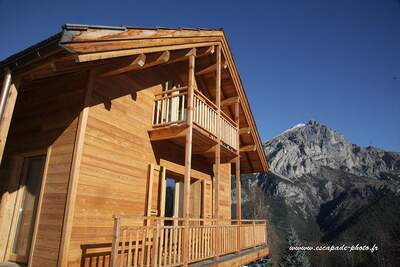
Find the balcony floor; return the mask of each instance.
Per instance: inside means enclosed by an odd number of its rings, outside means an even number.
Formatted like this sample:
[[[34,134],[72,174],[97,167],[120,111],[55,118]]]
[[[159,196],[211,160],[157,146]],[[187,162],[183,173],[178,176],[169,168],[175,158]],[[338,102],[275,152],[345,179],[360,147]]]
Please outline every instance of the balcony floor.
[[[257,260],[269,256],[269,247],[265,245],[259,246],[254,248],[250,248],[246,250],[244,250],[239,253],[235,254],[231,254],[225,255],[220,257],[219,261],[215,261],[214,259],[207,260],[191,264],[188,266],[195,267],[223,267],[240,266],[248,264]]]
[[[215,156],[215,147],[217,143],[216,137],[206,131],[197,125],[193,124],[192,153],[195,154],[200,155],[213,161]],[[187,126],[184,122],[180,124],[175,124],[162,127],[155,128],[149,131],[150,141],[157,141],[168,140],[184,148],[186,140]],[[237,156],[236,151],[225,145],[221,142],[221,163],[229,162]]]

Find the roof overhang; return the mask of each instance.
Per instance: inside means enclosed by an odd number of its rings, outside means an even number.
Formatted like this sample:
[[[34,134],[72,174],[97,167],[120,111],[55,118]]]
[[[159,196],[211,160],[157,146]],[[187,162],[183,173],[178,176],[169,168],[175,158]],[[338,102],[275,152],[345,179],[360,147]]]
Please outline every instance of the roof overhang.
[[[254,149],[247,147],[241,153],[246,157],[250,167],[246,168],[243,172],[267,172],[269,167],[254,119],[235,63],[223,29],[197,29],[181,28],[177,29],[159,28],[115,27],[68,24],[63,26],[63,31],[43,41],[0,62],[0,68],[9,68],[17,75],[22,76],[34,68],[42,69],[44,65],[49,64],[50,68],[54,68],[54,60],[63,57],[73,62],[74,66],[92,66],[101,63],[146,53],[153,53],[163,51],[179,51],[186,49],[207,47],[215,45],[221,45],[223,53],[229,73],[240,101],[241,110],[249,130],[246,134],[251,137]],[[257,167],[252,165],[251,161],[258,161]]]

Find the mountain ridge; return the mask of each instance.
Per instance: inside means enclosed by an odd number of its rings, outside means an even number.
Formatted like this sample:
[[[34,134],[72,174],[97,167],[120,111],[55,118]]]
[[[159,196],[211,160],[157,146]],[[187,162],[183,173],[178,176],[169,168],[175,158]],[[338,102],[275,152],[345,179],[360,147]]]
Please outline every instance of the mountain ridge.
[[[304,242],[309,244],[321,243],[325,244],[361,242],[367,242],[360,237],[358,229],[365,229],[368,242],[373,241],[385,247],[385,251],[379,253],[391,253],[393,244],[400,242],[395,233],[400,232],[400,219],[392,214],[398,214],[396,205],[382,205],[387,202],[400,203],[400,153],[387,151],[374,147],[362,147],[348,142],[342,134],[314,120],[304,124],[298,124],[265,143],[265,151],[270,164],[270,172],[266,174],[250,175],[242,176],[242,180],[245,203],[249,207],[243,209],[248,213],[257,209],[257,205],[249,203],[255,199],[259,189],[263,194],[264,207],[258,207],[262,211],[252,212],[270,218],[271,246],[271,253],[275,258],[273,262],[279,261],[279,255],[284,250],[287,228],[294,227]],[[342,258],[350,255],[331,254],[328,258],[326,266],[346,265]],[[378,266],[376,258],[365,255],[366,262],[360,259],[360,266]],[[371,225],[381,225],[383,229],[392,230],[380,230],[381,235],[375,234],[376,229],[371,229]],[[386,266],[391,266],[392,254],[385,255],[388,261]],[[320,258],[311,258],[315,265]],[[250,213],[244,216],[251,217]],[[384,240],[380,236],[386,236]]]

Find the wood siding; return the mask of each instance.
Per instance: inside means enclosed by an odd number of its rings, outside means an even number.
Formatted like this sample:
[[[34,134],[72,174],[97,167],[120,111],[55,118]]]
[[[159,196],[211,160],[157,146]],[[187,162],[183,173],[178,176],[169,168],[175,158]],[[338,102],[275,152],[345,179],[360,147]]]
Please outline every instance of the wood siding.
[[[8,203],[6,210],[1,212],[3,216],[0,220],[4,223],[0,226],[2,232],[8,233],[7,229],[9,226],[5,225],[4,219],[12,213],[14,199],[13,195],[18,188],[18,169],[22,166],[12,166],[16,156],[35,151],[46,151],[50,145],[53,151],[48,159],[47,175],[44,179],[45,183],[43,187],[41,209],[38,213],[39,226],[37,228],[34,246],[31,253],[33,266],[53,266],[57,264],[63,221],[65,203],[71,164],[72,153],[75,141],[77,118],[82,105],[85,80],[81,75],[66,75],[66,76],[54,78],[30,84],[22,84],[18,97],[5,149],[1,172],[6,179],[1,179],[4,183],[3,187],[2,200]],[[11,181],[12,172],[16,173]]]
[[[168,141],[157,142],[151,143],[148,132],[151,128],[153,103],[155,93],[161,92],[163,80],[158,77],[162,75],[150,69],[136,73],[105,78],[96,80],[90,107],[84,140],[83,152],[78,181],[72,230],[68,259],[68,266],[77,266],[90,263],[94,266],[109,261],[111,246],[113,223],[112,216],[116,214],[134,214],[141,216],[146,213],[147,183],[150,163],[166,167],[167,171],[183,177],[184,169],[184,148]],[[193,156],[192,178],[212,180],[212,164],[199,156]]]

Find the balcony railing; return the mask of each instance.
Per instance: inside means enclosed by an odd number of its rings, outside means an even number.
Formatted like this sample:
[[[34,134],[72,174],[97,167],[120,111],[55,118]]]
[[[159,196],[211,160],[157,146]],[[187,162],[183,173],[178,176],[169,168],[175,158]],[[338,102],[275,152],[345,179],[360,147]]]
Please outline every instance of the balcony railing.
[[[237,128],[234,121],[222,111],[220,118],[218,118],[217,107],[214,103],[197,91],[195,91],[193,102],[193,111],[194,113],[193,122],[211,135],[217,138],[217,123],[220,119],[220,137],[222,142],[233,149],[237,151]],[[186,121],[187,105],[187,87],[181,87],[159,93],[155,95],[153,115],[153,121],[152,123],[154,128],[183,123]]]
[[[222,222],[211,219],[190,219],[188,229],[188,238],[187,243],[183,244],[183,232],[185,228],[182,218],[157,218],[145,219],[140,223],[140,219],[127,216],[116,216],[114,219],[114,237],[111,258],[111,267],[124,266],[136,266],[140,267],[149,266],[178,266],[183,264],[183,256],[182,252],[185,245],[188,249],[188,263],[192,263],[201,261],[215,257],[233,253],[246,249],[266,244],[267,237],[266,220],[258,220],[226,221]]]

